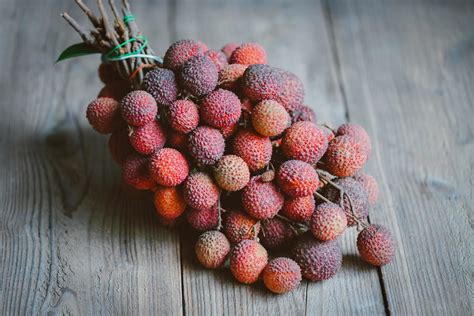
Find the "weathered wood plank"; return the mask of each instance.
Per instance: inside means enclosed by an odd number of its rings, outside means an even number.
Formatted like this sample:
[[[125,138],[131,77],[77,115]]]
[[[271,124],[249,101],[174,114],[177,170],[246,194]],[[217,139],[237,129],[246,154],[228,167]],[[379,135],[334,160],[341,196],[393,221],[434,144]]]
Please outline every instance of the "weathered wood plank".
[[[421,1],[412,2],[346,1],[330,2],[330,11],[334,25],[343,83],[347,96],[350,118],[366,126],[374,141],[374,154],[368,170],[379,180],[382,193],[380,205],[371,214],[371,221],[386,224],[393,232],[399,247],[394,263],[382,268],[390,310],[397,314],[414,315],[472,315],[472,233],[473,203],[472,178],[474,167],[474,129],[471,123],[474,113],[474,71],[473,36],[474,6],[472,2],[460,1],[450,3]]]

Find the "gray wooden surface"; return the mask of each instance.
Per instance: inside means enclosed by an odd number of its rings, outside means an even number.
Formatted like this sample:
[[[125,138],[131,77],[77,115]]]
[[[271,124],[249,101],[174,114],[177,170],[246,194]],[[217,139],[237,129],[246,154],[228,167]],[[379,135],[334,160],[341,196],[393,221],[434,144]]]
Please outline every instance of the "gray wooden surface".
[[[107,139],[92,131],[84,117],[85,107],[101,87],[96,75],[97,58],[91,57],[54,65],[53,60],[64,47],[79,40],[59,17],[59,12],[67,10],[77,17],[82,17],[71,1],[0,0],[0,42],[0,315],[61,314],[260,315],[327,314],[472,315],[473,266],[474,68],[474,3],[470,1],[236,1],[133,1],[133,8],[144,32],[157,52],[163,52],[172,41],[181,38],[197,38],[217,49],[229,41],[258,41],[268,50],[270,63],[294,71],[305,82],[306,102],[316,110],[320,122],[331,122],[336,125],[348,120],[363,124],[372,137],[374,149],[368,168],[381,184],[380,204],[371,212],[371,221],[386,224],[394,234],[399,248],[394,263],[380,269],[369,267],[358,258],[354,244],[355,232],[346,235],[342,241],[345,256],[342,270],[334,279],[319,283],[303,283],[295,292],[280,296],[269,294],[261,285],[245,286],[234,282],[229,272],[205,270],[196,263],[192,251],[192,239],[173,230],[160,227],[154,217],[152,205],[146,197],[130,198],[120,189],[118,168],[112,163],[105,147]]]

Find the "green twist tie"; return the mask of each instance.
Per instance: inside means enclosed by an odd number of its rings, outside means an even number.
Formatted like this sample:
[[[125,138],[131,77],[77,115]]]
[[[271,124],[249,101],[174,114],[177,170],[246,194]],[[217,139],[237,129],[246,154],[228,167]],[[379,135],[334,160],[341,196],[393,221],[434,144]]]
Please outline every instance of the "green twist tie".
[[[123,22],[127,25],[131,22],[135,20],[135,18],[133,14],[127,14],[129,15],[125,15],[123,18]]]
[[[142,54],[144,50],[148,43],[148,41],[146,37],[142,36],[136,36],[138,37],[131,38],[114,47],[111,51],[104,55],[104,59],[107,61],[114,61],[126,59]],[[123,54],[119,54],[119,50],[126,45],[132,42],[139,41],[139,40],[143,41],[143,42],[139,48],[135,51],[129,53]]]

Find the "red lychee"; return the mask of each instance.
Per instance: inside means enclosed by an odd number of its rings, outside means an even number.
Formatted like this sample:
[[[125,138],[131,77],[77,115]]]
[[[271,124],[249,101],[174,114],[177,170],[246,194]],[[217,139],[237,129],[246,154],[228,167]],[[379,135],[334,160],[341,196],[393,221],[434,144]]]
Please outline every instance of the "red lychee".
[[[225,146],[225,141],[223,136],[219,130],[206,126],[198,126],[194,131],[190,133],[188,140],[188,147],[189,153],[199,164],[206,165],[212,165],[216,163],[222,156],[224,152]]]
[[[187,145],[187,139],[188,139],[187,135],[173,130],[169,130],[167,136],[167,146],[171,147],[172,148],[177,149],[181,151],[185,149]]]
[[[201,49],[203,53],[207,52],[208,50],[208,46],[204,43],[201,41],[197,41],[197,42]]]
[[[151,121],[155,119],[158,110],[156,102],[152,95],[145,91],[141,90],[137,90],[129,93],[122,99],[121,106],[121,114],[124,120],[129,124],[135,126],[142,126]]]
[[[248,67],[245,71],[242,79],[242,86],[243,92],[251,101],[259,101],[268,99],[275,100],[278,96],[283,86],[283,80],[281,74],[277,69],[267,65],[256,64]]]
[[[233,155],[226,155],[221,158],[217,163],[214,172],[214,177],[219,187],[227,191],[236,191],[240,190],[246,186],[249,181],[250,177],[250,173],[249,169],[247,165],[243,159],[237,156]]]
[[[369,263],[376,266],[381,266],[390,262],[394,256],[395,252],[395,244],[388,229],[381,225],[372,224],[361,231],[357,238],[357,248],[362,258]]]
[[[179,40],[171,45],[166,52],[164,58],[164,66],[169,69],[176,71],[181,68],[183,64],[193,56],[202,55],[203,51],[199,43],[193,40]]]
[[[231,64],[224,67],[219,71],[218,78],[218,86],[225,89],[238,93],[240,90],[240,83],[244,73],[248,66],[246,65],[235,64]]]
[[[123,164],[128,156],[134,152],[134,149],[131,144],[129,138],[128,133],[128,129],[124,128],[126,129],[119,130],[112,133],[109,139],[108,143],[109,151],[113,160],[118,164],[121,165]]]
[[[239,98],[233,92],[222,89],[218,89],[208,94],[202,101],[200,109],[200,115],[204,122],[211,126],[218,128],[224,128],[235,124],[239,120],[241,113],[241,104]]]
[[[288,71],[277,69],[280,71],[282,80],[282,87],[276,99],[286,110],[290,112],[299,109],[302,105],[304,98],[304,87],[302,81],[294,74]]]
[[[367,158],[370,154],[372,149],[370,138],[368,134],[363,127],[355,123],[348,123],[341,125],[338,129],[335,136],[340,136],[345,135],[350,136],[356,140],[362,145],[366,152]]]
[[[225,235],[218,231],[214,230],[212,231],[208,231],[199,236],[195,246],[195,250],[196,256],[199,262],[205,267],[209,269],[215,269],[220,267],[225,262],[226,258],[230,251],[230,244]]]
[[[301,273],[301,269],[296,262],[289,258],[282,257],[278,257],[270,261],[267,265],[263,271],[263,281],[266,288],[275,293],[279,294],[291,291],[295,289],[300,284],[302,277]]]
[[[219,71],[229,64],[226,56],[223,52],[215,50],[209,50],[205,52],[205,55],[209,57],[215,65],[218,71]]]
[[[212,207],[208,209],[204,210],[198,210],[190,208],[186,212],[186,217],[187,221],[192,228],[198,231],[207,231],[215,228],[218,226],[219,218],[219,213],[217,204]]]
[[[325,155],[326,169],[332,174],[338,177],[349,177],[355,175],[364,165],[367,159],[366,149],[355,139],[350,136],[345,135],[341,136],[338,136],[330,141]]]
[[[323,241],[332,240],[336,238],[342,234],[347,227],[347,219],[344,210],[338,205],[333,203],[325,202],[317,206],[311,218],[310,229],[314,237],[318,239]]]
[[[225,54],[227,58],[230,58],[233,52],[236,48],[240,46],[239,44],[234,42],[229,42],[231,43],[228,43],[222,47],[221,51]]]
[[[193,102],[189,100],[177,100],[171,104],[168,110],[168,120],[170,125],[175,131],[180,132],[185,134],[190,132],[198,126],[199,122],[199,111],[197,105]]]
[[[241,64],[245,65],[262,64],[267,64],[267,56],[265,51],[263,47],[258,44],[254,43],[243,43],[233,51],[230,60],[230,64]]]
[[[201,172],[197,172],[190,175],[185,181],[183,187],[183,191],[185,200],[189,206],[195,209],[200,210],[204,210],[210,208],[217,203],[219,196],[219,189],[212,179],[207,173]]]
[[[250,284],[256,282],[268,262],[268,254],[264,247],[254,240],[243,240],[232,249],[230,256],[230,269],[234,277],[240,282],[246,284]]]
[[[263,100],[256,105],[253,109],[251,117],[253,127],[260,135],[265,136],[276,136],[282,133],[290,124],[291,120],[289,115],[283,106],[277,102],[272,100]]]
[[[102,97],[94,100],[87,106],[86,116],[91,126],[98,132],[104,134],[108,134],[113,132],[125,126],[125,124],[121,117],[120,110],[120,103],[112,98],[106,97]]]
[[[309,221],[313,212],[315,208],[315,202],[313,194],[301,197],[287,197],[283,206],[281,213],[283,215],[289,219],[296,222],[305,223]]]
[[[269,137],[262,136],[249,129],[244,130],[240,130],[236,135],[233,141],[233,153],[238,156],[242,158],[247,164],[250,170],[250,171],[254,172],[263,168],[270,162],[272,155],[272,146],[271,141]]]
[[[377,203],[378,199],[379,191],[379,187],[377,182],[374,177],[368,174],[363,173],[359,173],[354,176],[355,181],[356,180],[362,185],[366,192],[368,197],[368,201],[371,206],[373,206]]]
[[[242,192],[242,203],[247,213],[253,217],[260,220],[274,217],[283,206],[284,198],[282,194],[278,190],[277,186],[271,182],[263,182],[260,176],[254,176]]]
[[[238,122],[234,124],[220,129],[220,131],[225,139],[229,139],[231,137],[236,133],[239,128]]]
[[[144,90],[151,94],[155,99],[158,104],[166,107],[170,106],[173,102],[177,100],[178,94],[178,85],[175,76],[174,72],[168,69],[160,68],[155,68],[147,73],[143,81]]]
[[[174,186],[178,185],[184,181],[188,175],[189,171],[189,166],[185,157],[177,150],[170,148],[163,148],[154,153],[151,157],[149,166],[151,175],[157,183],[163,186]]]
[[[166,141],[166,136],[164,131],[161,125],[158,121],[153,120],[145,125],[138,127],[134,128],[132,133],[130,136],[130,142],[137,152],[143,154],[150,154],[157,150],[162,148]]]
[[[164,218],[171,220],[175,219],[181,215],[185,211],[186,207],[186,203],[183,197],[182,193],[178,187],[158,187],[154,194],[154,202],[155,208],[158,214]]]
[[[137,189],[144,190],[150,189],[155,186],[155,182],[150,175],[148,168],[148,158],[141,156],[137,154],[130,154],[126,159],[122,166],[122,177],[125,183]]]
[[[304,105],[302,107],[293,111],[291,111],[290,115],[292,119],[292,123],[303,121],[306,121],[316,123],[316,115],[314,111],[311,107]]]
[[[204,55],[200,55],[191,58],[183,64],[178,74],[179,82],[182,87],[194,96],[200,97],[212,92],[217,85],[218,77],[218,72],[217,68],[209,57]]]
[[[291,243],[295,236],[295,233],[288,223],[276,217],[272,218],[261,221],[261,227],[259,237],[260,241],[267,249],[274,250],[281,249],[288,246]]]
[[[282,139],[281,148],[283,152],[288,158],[293,159],[301,160],[311,164],[313,164],[320,160],[326,151],[328,146],[327,138],[321,128],[311,122],[307,122],[297,122],[287,129]]]
[[[288,160],[281,165],[277,173],[277,181],[282,190],[287,194],[293,197],[300,197],[309,195],[314,193],[319,186],[319,179],[318,175],[312,166],[305,162],[297,160]]]
[[[253,218],[239,211],[231,210],[233,211],[228,211],[225,215],[223,224],[224,232],[231,243],[236,244],[246,239],[255,239],[260,231],[260,222],[258,222]]]

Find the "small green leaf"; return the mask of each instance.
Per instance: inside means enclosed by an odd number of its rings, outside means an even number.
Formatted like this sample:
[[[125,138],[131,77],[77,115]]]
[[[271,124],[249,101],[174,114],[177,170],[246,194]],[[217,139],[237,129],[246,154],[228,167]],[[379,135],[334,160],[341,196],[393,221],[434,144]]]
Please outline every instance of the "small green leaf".
[[[56,61],[56,63],[63,60],[82,56],[87,55],[101,53],[97,48],[87,45],[84,43],[78,43],[80,44],[75,44],[70,46],[63,51],[60,55]]]

